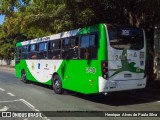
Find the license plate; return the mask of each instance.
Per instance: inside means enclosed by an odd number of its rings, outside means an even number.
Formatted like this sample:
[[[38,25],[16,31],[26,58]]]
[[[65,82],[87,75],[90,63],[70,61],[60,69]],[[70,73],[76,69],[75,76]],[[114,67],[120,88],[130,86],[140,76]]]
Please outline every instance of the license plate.
[[[132,74],[124,74],[124,78],[131,78],[132,76]]]

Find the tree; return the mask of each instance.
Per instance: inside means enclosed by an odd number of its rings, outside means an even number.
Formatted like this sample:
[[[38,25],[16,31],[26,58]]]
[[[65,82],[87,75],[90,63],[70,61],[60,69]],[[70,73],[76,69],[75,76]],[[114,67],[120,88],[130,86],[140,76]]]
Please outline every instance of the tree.
[[[145,29],[147,38],[148,48],[150,52],[148,53],[153,53],[153,41],[154,25],[159,24],[160,18],[160,0],[127,0],[129,1],[123,0],[40,0],[42,1],[36,0],[0,0],[0,14],[4,14],[6,16],[5,21],[0,28],[0,45],[6,44],[10,43],[12,46],[14,41],[22,41],[18,38],[26,38],[23,40],[39,37],[45,36],[53,34],[64,31],[95,24],[100,23],[110,23],[121,24],[129,26],[136,26]],[[153,61],[152,54],[149,54],[149,68],[152,68]],[[0,50],[0,56],[5,52],[2,50]],[[8,45],[3,48],[7,47],[12,50],[12,47]],[[5,56],[6,56],[10,53],[7,52]]]

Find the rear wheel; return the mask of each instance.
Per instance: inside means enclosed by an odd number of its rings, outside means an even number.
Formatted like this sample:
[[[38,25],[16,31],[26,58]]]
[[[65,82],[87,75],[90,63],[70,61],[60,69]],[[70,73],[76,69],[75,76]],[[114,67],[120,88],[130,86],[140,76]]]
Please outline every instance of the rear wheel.
[[[21,72],[21,76],[22,80],[24,83],[28,83],[28,81],[26,77],[26,72],[24,70]]]
[[[62,94],[63,91],[62,86],[62,82],[59,76],[58,75],[54,75],[56,76],[53,76],[52,80],[52,84],[53,90],[54,90],[56,94]]]

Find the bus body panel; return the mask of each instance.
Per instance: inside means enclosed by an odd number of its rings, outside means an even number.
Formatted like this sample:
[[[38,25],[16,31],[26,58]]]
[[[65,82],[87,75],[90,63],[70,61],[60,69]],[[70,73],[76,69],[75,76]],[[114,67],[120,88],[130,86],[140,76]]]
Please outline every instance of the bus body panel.
[[[20,64],[16,64],[16,77],[21,77],[21,74],[22,70],[25,70],[27,79],[32,81],[39,82],[45,84],[52,85],[52,74],[57,73],[60,77],[62,81],[62,87],[65,89],[71,90],[82,93],[87,94],[94,93],[98,93],[98,71],[100,71],[99,67],[98,66],[98,61],[97,59],[93,60],[87,59],[89,60],[44,60],[38,59],[40,60],[34,60],[31,59],[27,60],[20,60]],[[67,32],[71,35],[69,35],[65,33],[63,35],[64,38],[72,36],[79,35],[79,36],[87,34],[96,33],[98,36],[98,41],[100,41],[99,38],[99,34],[101,34],[101,27],[104,24],[99,24],[101,25],[97,25],[80,29],[72,31],[71,33]],[[43,39],[36,39],[29,41],[22,42],[20,46],[19,42],[16,47],[31,44],[35,44],[38,40],[44,41],[48,38],[46,37],[41,38]],[[50,38],[55,39],[62,37],[62,34],[57,34],[59,35],[54,35],[50,36]],[[104,37],[100,38],[104,40]],[[102,27],[103,30],[105,28],[103,27]]]
[[[126,90],[137,89],[144,88],[146,85],[145,69],[146,55],[146,46],[144,32],[142,33],[144,37],[143,41],[144,43],[144,45],[142,49],[138,50],[131,50],[124,46],[124,49],[122,46],[122,49],[116,49],[112,47],[111,47],[110,43],[109,32],[107,26],[106,27],[106,31],[107,35],[106,39],[108,48],[106,50],[108,54],[108,78],[106,79],[102,78],[104,77],[99,77],[99,92],[108,92]],[[111,36],[113,34],[112,32]],[[113,40],[116,41],[116,40],[117,39]]]
[[[140,89],[145,87],[146,85],[146,83],[147,77],[143,78],[144,79],[134,80],[122,80],[124,79],[120,80],[114,80],[116,81],[112,80],[107,80],[102,77],[99,77],[99,91],[100,93],[111,92],[118,91],[129,90]]]
[[[21,63],[17,63],[15,66],[15,75],[17,78],[21,78],[21,70],[20,69]]]
[[[52,85],[52,77],[54,73],[58,73],[62,81],[63,88],[74,91],[79,92],[86,94],[93,93],[98,93],[98,88],[97,69],[96,71],[97,65],[97,60],[88,61],[86,60],[43,60],[24,60],[20,62],[21,66],[19,70],[19,76],[15,76],[20,78],[21,76],[21,71],[24,70],[25,70],[27,79],[31,81],[38,82],[49,85]]]
[[[98,87],[97,70],[97,60],[91,60],[93,61],[87,60],[64,60],[63,63],[57,72],[61,76],[63,88],[70,90],[87,94],[90,93],[98,93]]]
[[[36,39],[19,43],[17,43],[17,48],[23,46],[53,40],[68,38],[77,35],[80,39],[82,35],[96,34],[98,38],[97,47],[97,59],[71,59],[73,60],[67,59],[59,59],[55,60],[49,59],[31,59],[21,60],[17,61],[15,66],[16,72],[16,77],[21,78],[21,74],[22,70],[25,70],[27,79],[33,81],[38,82],[49,85],[52,85],[52,78],[55,73],[59,75],[62,81],[62,88],[82,93],[86,94],[97,93],[110,92],[115,91],[135,89],[144,88],[146,84],[146,78],[144,78],[145,60],[146,55],[146,51],[145,42],[143,49],[139,50],[126,50],[128,49],[119,50],[112,47],[110,45],[108,30],[105,23],[83,28],[71,31]],[[102,61],[108,61],[108,79],[103,79],[102,66]],[[128,59],[121,61],[120,56],[121,56]],[[140,58],[140,54],[143,53],[143,58]],[[127,57],[124,55],[128,55]],[[136,56],[135,54],[136,51]]]
[[[108,55],[109,61],[108,59],[109,79],[112,80],[123,80],[142,79],[144,78],[145,66],[145,48],[140,50],[116,50],[110,47],[109,47],[108,51]],[[124,56],[128,59],[124,60],[120,60],[122,59],[124,59],[120,57],[123,56]]]

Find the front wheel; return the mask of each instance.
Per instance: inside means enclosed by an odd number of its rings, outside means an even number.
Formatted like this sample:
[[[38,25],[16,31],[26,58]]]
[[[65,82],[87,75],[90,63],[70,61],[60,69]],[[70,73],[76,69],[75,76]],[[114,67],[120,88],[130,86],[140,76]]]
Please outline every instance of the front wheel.
[[[62,86],[62,82],[59,76],[57,75],[55,75],[52,79],[52,84],[53,90],[54,90],[56,94],[62,94],[63,91]]]
[[[27,80],[25,71],[23,70],[21,74],[22,81],[25,83],[28,83],[28,80]]]

